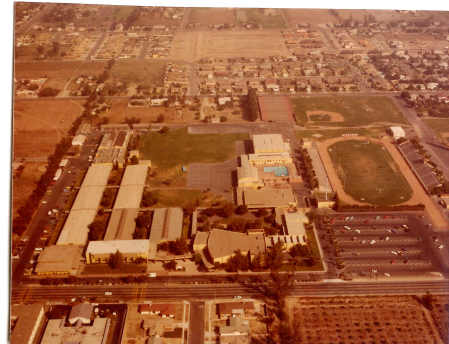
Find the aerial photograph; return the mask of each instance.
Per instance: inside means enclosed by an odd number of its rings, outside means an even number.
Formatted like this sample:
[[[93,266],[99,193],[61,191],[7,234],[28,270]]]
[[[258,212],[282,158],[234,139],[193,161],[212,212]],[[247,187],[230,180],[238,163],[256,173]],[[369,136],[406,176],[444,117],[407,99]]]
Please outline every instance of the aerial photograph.
[[[11,86],[11,201],[9,245],[10,288],[5,327],[11,344],[449,344],[449,11],[353,9],[324,9],[273,8],[158,6],[40,2],[13,2]]]

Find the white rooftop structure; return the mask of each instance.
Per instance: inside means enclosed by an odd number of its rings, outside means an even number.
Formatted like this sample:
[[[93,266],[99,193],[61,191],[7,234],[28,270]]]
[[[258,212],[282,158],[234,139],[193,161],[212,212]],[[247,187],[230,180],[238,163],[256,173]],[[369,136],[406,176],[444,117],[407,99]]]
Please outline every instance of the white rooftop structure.
[[[86,140],[88,138],[84,135],[80,134],[81,135],[76,135],[72,140],[72,146],[82,146]]]
[[[103,186],[90,186],[84,187],[83,185],[79,191],[76,198],[74,203],[72,206],[71,210],[81,210],[96,209],[99,207],[105,187]]]
[[[394,126],[390,127],[390,130],[394,139],[396,140],[400,138],[405,138],[406,135],[404,129],[400,126]]]
[[[149,248],[149,240],[143,239],[139,239],[135,240],[121,240],[99,241],[90,241],[86,251],[86,256],[89,254],[112,254],[119,251],[123,254],[132,254],[142,252],[148,252]]]
[[[258,154],[261,153],[275,153],[290,152],[290,146],[288,142],[284,142],[281,134],[262,134],[258,135],[253,135],[253,141],[254,153]]]
[[[146,180],[148,168],[148,165],[140,164],[136,164],[138,165],[129,165],[127,166],[125,171],[121,182],[121,186],[132,185],[144,185]]]
[[[70,343],[85,344],[104,344],[108,336],[110,325],[110,318],[95,318],[92,326],[83,326],[79,327],[75,326],[65,326],[65,319],[49,319],[46,326],[44,334],[40,343],[51,344],[66,344]]]
[[[113,166],[109,165],[97,164],[92,164],[89,168],[83,181],[82,186],[82,187],[87,186],[103,186],[107,185],[108,179]]]
[[[118,193],[114,206],[114,209],[129,208],[140,208],[140,204],[144,188],[143,184],[139,185],[131,185],[121,186]]]
[[[303,213],[299,212],[292,212],[284,211],[284,215],[286,228],[289,236],[296,236],[300,238],[302,244],[303,242],[304,244],[304,238],[306,235],[305,227],[304,226],[308,221],[307,217]]]

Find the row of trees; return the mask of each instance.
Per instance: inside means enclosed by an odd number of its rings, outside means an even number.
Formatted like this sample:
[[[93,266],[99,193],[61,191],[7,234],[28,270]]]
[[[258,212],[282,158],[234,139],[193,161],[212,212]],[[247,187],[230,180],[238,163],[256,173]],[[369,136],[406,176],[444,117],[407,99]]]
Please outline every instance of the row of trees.
[[[171,241],[166,241],[158,244],[157,249],[157,250],[166,251],[174,255],[182,255],[188,253],[190,250],[187,241],[183,238],[178,238],[178,239]]]
[[[246,104],[244,104],[245,112],[248,120],[251,121],[255,121],[260,118],[260,113],[259,106],[256,89],[252,88],[251,87],[248,91],[247,100],[246,99]]]
[[[300,151],[299,158],[301,163],[300,168],[301,166],[301,174],[306,185],[308,187],[311,189],[314,189],[318,187],[318,180],[315,173],[314,168],[313,170],[312,160],[307,151],[304,147]]]

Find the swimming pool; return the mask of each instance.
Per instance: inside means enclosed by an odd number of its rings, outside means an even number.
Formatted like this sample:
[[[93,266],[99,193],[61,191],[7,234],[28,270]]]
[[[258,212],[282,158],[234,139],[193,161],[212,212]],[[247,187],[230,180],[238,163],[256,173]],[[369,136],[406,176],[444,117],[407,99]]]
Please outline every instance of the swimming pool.
[[[264,172],[270,173],[274,173],[276,177],[277,176],[280,177],[284,176],[288,176],[288,169],[284,166],[266,166],[268,167],[264,167]]]

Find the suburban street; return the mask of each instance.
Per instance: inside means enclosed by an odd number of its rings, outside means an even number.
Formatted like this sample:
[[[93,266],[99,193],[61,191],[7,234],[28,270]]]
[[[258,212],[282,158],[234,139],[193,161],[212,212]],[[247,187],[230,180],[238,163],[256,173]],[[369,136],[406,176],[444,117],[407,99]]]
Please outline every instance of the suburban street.
[[[38,301],[67,301],[74,297],[83,298],[97,298],[108,301],[123,301],[153,299],[170,300],[186,299],[191,300],[202,300],[218,298],[231,298],[235,296],[250,297],[260,297],[261,293],[258,285],[246,286],[235,284],[183,285],[174,285],[168,284],[150,284],[144,285],[136,284],[103,286],[93,285],[89,286],[83,285],[63,286],[21,286],[14,289],[12,295],[12,304],[20,302],[30,303]],[[292,296],[326,296],[349,295],[409,295],[424,294],[428,292],[435,294],[449,294],[449,282],[444,280],[424,281],[404,281],[393,282],[386,281],[364,282],[324,282],[296,283],[288,294]],[[112,292],[111,296],[105,296],[105,292]],[[194,315],[194,307],[190,313]]]

